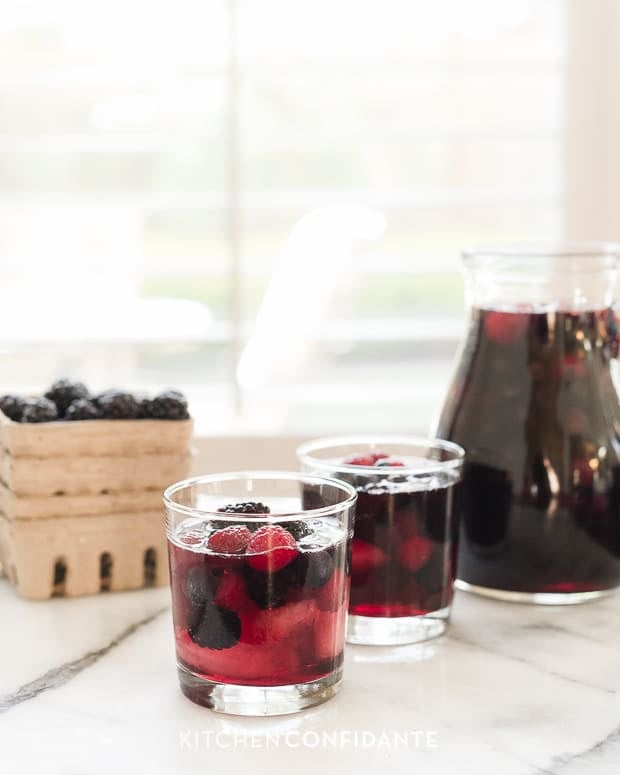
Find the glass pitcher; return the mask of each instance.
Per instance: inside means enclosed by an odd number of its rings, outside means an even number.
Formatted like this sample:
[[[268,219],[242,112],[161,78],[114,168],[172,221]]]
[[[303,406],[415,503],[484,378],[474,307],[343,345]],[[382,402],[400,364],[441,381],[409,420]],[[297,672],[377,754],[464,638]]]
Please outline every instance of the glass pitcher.
[[[619,330],[613,307],[613,293],[620,263],[620,245],[589,243],[548,248],[474,249],[463,252],[470,322],[453,381],[438,423],[437,436],[459,443],[467,452],[463,478],[463,507],[458,574],[460,587],[497,598],[540,603],[573,603],[600,596],[620,585],[620,408],[609,364],[618,351]]]

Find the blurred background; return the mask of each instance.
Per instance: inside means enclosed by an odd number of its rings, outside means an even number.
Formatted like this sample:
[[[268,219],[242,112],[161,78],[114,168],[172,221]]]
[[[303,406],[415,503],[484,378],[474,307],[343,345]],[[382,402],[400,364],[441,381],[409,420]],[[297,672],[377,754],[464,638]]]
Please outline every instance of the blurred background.
[[[4,0],[0,28],[0,366],[2,390],[37,391],[64,374],[83,379],[94,389],[113,386],[152,390],[173,386],[187,391],[200,434],[313,434],[356,430],[425,431],[442,401],[465,320],[458,249],[475,242],[577,238],[620,239],[620,4],[613,0],[349,0],[177,0],[173,3]]]

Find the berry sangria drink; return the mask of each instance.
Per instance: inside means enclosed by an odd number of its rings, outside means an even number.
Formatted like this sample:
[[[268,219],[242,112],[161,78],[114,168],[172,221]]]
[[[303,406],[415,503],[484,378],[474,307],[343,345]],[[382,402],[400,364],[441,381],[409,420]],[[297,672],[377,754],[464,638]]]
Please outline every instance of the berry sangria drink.
[[[475,354],[475,369],[462,362],[440,422],[439,433],[457,440],[470,452],[464,474],[465,490],[463,529],[459,577],[478,591],[493,590],[511,595],[537,595],[540,602],[568,602],[620,586],[620,448],[616,439],[620,428],[618,403],[609,368],[610,355],[617,349],[617,324],[610,309],[534,311],[521,308],[517,310],[475,309],[468,339]]]
[[[341,681],[346,618],[349,594],[349,557],[356,493],[351,486],[330,479],[293,474],[256,472],[207,476],[175,484],[165,492],[175,638],[181,691],[194,702],[229,714],[272,715],[296,711],[322,702],[336,693]],[[307,504],[306,489],[313,491],[312,504]]]
[[[410,643],[425,640],[443,633],[452,603],[459,522],[460,484],[463,450],[455,444],[393,437],[372,439],[351,437],[344,439],[326,439],[308,443],[297,451],[305,470],[333,476],[352,485],[358,495],[351,565],[351,590],[347,638],[351,643],[378,644]]]
[[[620,585],[620,407],[610,368],[618,350],[618,325],[612,304],[614,284],[620,267],[620,246],[586,243],[553,248],[477,249],[464,253],[470,310],[469,326],[454,379],[439,420],[437,435],[460,443],[468,453],[463,475],[463,514],[459,562],[459,585],[471,591],[508,600],[553,604],[574,603],[597,597]]]

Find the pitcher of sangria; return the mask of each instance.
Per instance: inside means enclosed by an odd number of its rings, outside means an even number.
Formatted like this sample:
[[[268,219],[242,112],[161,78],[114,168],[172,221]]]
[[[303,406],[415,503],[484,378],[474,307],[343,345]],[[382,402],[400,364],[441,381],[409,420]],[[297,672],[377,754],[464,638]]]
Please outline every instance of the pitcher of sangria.
[[[614,310],[614,288],[620,262],[620,244],[586,243],[549,248],[475,249],[463,253],[470,320],[453,381],[438,423],[437,436],[460,444],[467,451],[463,477],[463,505],[457,583],[461,588],[502,599],[549,604],[574,603],[597,597],[620,586],[620,408],[612,377],[612,362],[618,353],[619,329]]]

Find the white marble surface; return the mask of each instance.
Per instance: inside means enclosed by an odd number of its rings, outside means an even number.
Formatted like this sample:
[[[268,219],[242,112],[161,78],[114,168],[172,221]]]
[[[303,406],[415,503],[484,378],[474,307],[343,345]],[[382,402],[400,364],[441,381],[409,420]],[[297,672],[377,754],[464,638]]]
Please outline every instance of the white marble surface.
[[[245,719],[219,715],[191,704],[177,690],[167,589],[34,604],[20,600],[4,580],[0,582],[0,607],[3,624],[0,645],[0,772],[10,775],[41,773],[48,775],[231,773],[314,773],[321,772],[528,775],[619,774],[620,766],[620,595],[577,607],[540,608],[491,602],[459,593],[449,635],[423,645],[392,648],[348,647],[344,686],[337,698],[305,713],[272,719]]]

